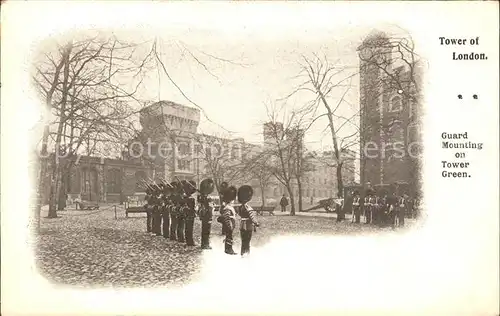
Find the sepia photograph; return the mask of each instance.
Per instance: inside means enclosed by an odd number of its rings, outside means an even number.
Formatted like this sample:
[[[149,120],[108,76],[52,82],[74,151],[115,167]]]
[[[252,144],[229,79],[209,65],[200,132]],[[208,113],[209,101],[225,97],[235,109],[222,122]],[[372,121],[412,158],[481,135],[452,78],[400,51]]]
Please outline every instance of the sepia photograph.
[[[491,219],[498,218],[493,176],[498,146],[489,121],[483,127],[475,117],[490,117],[499,110],[464,111],[465,102],[497,104],[488,84],[479,89],[475,81],[498,83],[498,76],[473,74],[472,63],[486,63],[493,70],[498,50],[483,26],[476,33],[459,36],[448,30],[425,35],[439,19],[429,5],[378,4],[296,3],[273,5],[268,3],[172,4],[82,4],[58,6],[60,20],[52,22],[53,28],[28,37],[22,49],[22,112],[3,120],[23,127],[22,154],[2,164],[2,180],[19,188],[18,214],[2,212],[3,233],[26,234],[26,259],[20,260],[44,287],[61,293],[39,310],[45,291],[30,289],[39,305],[26,306],[31,313],[133,314],[212,313],[315,313],[335,311],[339,314],[431,314],[436,311],[465,310],[465,302],[476,300],[466,311],[484,311],[494,300],[473,290],[494,276],[488,262],[498,262],[498,252],[488,252],[497,232]],[[454,233],[471,236],[464,228],[480,230],[480,222],[491,226],[460,245]],[[14,20],[7,20],[10,52],[15,55]],[[34,18],[36,11],[9,3],[13,11]],[[443,50],[467,44],[485,47],[483,51]],[[484,204],[474,206],[480,182],[486,187]],[[23,169],[20,182],[7,182],[16,167]],[[445,115],[458,101],[463,117]],[[449,25],[460,25],[460,10],[455,9]],[[377,8],[394,9],[394,19],[388,9],[377,18],[370,14]],[[493,210],[479,215],[468,214],[473,208]],[[494,294],[493,285],[484,283],[483,291]],[[15,217],[19,228],[5,224]],[[2,88],[14,83],[2,77]],[[459,298],[464,302],[453,307],[451,300]],[[424,28],[425,15],[434,22]],[[468,83],[458,81],[460,70]],[[27,205],[26,215],[21,215],[21,205]],[[30,285],[20,282],[18,292]],[[2,53],[2,68],[9,63]],[[497,259],[484,260],[485,252]],[[451,7],[442,4],[437,13]]]
[[[37,178],[36,229],[37,233],[36,256],[40,271],[54,282],[79,285],[150,286],[188,282],[199,271],[204,250],[221,255],[250,255],[250,245],[257,249],[274,236],[332,234],[354,235],[411,229],[422,217],[420,175],[422,144],[419,133],[421,82],[426,65],[410,35],[398,26],[352,29],[338,40],[327,43],[320,37],[290,36],[280,41],[267,41],[263,33],[230,41],[211,34],[214,39],[202,41],[203,29],[169,35],[89,30],[48,39],[39,44],[33,63],[33,85],[49,119],[35,131],[36,161],[33,165]]]

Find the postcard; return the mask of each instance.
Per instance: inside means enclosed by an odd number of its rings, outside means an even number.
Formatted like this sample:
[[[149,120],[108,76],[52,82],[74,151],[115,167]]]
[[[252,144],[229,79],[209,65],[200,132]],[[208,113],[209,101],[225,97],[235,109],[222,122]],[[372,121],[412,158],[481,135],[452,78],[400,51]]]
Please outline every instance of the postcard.
[[[499,315],[499,241],[499,74],[498,1],[425,2],[166,2],[4,1],[1,21],[2,171],[2,315]]]

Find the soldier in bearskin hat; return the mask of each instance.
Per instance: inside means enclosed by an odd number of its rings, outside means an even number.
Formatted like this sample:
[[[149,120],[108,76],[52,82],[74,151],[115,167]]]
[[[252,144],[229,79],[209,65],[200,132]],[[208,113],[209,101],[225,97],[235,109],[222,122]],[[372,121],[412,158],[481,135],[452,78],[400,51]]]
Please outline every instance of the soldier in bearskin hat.
[[[227,182],[222,182],[219,187],[219,199],[220,203],[219,210],[219,214],[222,215],[223,210],[226,205],[225,201],[224,203],[223,195],[224,191],[228,189],[229,185]],[[221,235],[225,235],[224,226],[223,224],[222,228]]]
[[[162,233],[164,238],[168,239],[170,234],[170,213],[171,201],[172,187],[171,185],[167,183],[164,187],[163,196],[162,219]]]
[[[225,240],[224,238],[225,248],[225,253],[227,254],[234,255],[238,254],[233,250],[233,232],[235,227],[236,221],[236,213],[234,207],[230,204],[235,200],[237,193],[237,189],[233,186],[231,186],[222,192],[222,200],[225,204],[224,208],[221,215],[220,220],[222,223],[225,234]]]
[[[250,244],[252,236],[252,232],[256,230],[256,227],[259,227],[259,224],[256,219],[256,213],[253,209],[248,203],[253,196],[253,190],[251,186],[247,185],[243,185],[243,186],[239,188],[237,194],[238,200],[241,204],[239,208],[239,214],[241,218],[240,222],[241,248],[241,255],[243,256],[250,253]]]
[[[180,195],[179,200],[179,204],[177,216],[177,241],[183,243],[186,241],[185,238],[185,231],[186,217],[187,209],[186,211],[187,201],[187,196],[184,190],[186,186],[186,181],[182,180],[179,185]]]
[[[152,205],[151,207],[152,199],[152,189],[148,187],[146,190],[145,202],[146,202],[144,206],[146,213],[146,223],[147,233],[151,233],[152,231],[152,216],[151,211]]]
[[[354,191],[353,193],[353,197],[351,222],[355,222],[358,223],[360,222],[361,204],[361,199],[358,191]]]
[[[201,249],[211,249],[210,242],[210,234],[213,215],[213,202],[210,201],[208,195],[214,191],[214,183],[212,179],[205,179],[201,181],[199,190],[198,201],[199,208],[198,213],[201,223]]]
[[[185,204],[184,208],[185,220],[185,228],[186,246],[195,246],[194,238],[193,234],[194,228],[194,222],[196,215],[195,205],[196,206],[195,200],[192,195],[197,191],[196,187],[196,183],[191,180],[189,181],[185,181],[184,184]]]
[[[155,189],[153,195],[153,207],[152,214],[153,232],[156,236],[160,236],[162,235],[161,230],[161,204],[162,206],[161,188],[159,185],[155,185]]]
[[[180,195],[178,185],[179,187],[179,182],[172,182],[171,185],[173,186],[172,191],[171,197],[170,212],[170,221],[171,219],[170,228],[170,240],[175,241],[177,240],[178,215],[179,203],[179,199]]]

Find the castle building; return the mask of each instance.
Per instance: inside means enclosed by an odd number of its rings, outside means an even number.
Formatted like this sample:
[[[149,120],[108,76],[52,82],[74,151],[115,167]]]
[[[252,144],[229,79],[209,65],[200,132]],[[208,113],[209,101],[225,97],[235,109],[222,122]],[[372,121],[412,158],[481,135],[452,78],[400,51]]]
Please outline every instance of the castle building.
[[[358,49],[360,64],[360,174],[361,185],[369,182],[373,185],[383,186],[395,183],[400,183],[407,188],[407,192],[413,194],[420,190],[421,118],[421,99],[418,87],[421,85],[421,71],[420,64],[416,59],[416,55],[411,51],[407,51],[405,56],[401,57],[400,53],[396,54],[395,48],[398,44],[396,39],[392,39],[383,33],[376,32],[369,35]]]
[[[288,194],[286,188],[273,177],[263,186],[255,174],[247,172],[246,164],[273,146],[275,142],[270,135],[270,124],[264,124],[263,146],[247,143],[241,138],[226,138],[198,133],[198,127],[200,120],[200,110],[168,101],[161,101],[152,104],[141,110],[139,119],[142,129],[126,145],[121,157],[116,159],[82,156],[62,159],[62,163],[71,165],[69,172],[65,172],[63,179],[65,191],[69,200],[76,199],[116,203],[125,201],[131,197],[142,199],[145,193],[144,181],[155,180],[158,184],[162,181],[192,180],[199,184],[204,178],[213,178],[217,186],[224,181],[238,187],[244,184],[250,184],[254,189],[253,203],[261,204],[264,195],[267,204],[279,201],[283,194]],[[304,162],[312,167],[306,169],[302,177],[302,193],[304,198],[308,199],[312,197],[314,201],[335,196],[336,192],[335,170],[326,166],[323,159],[330,159],[327,152],[322,159],[305,154],[303,138],[304,131],[299,129],[284,131],[283,126],[278,123],[278,135],[284,139],[299,139],[299,145],[286,159],[304,158]],[[294,195],[298,197],[298,185],[294,178],[292,185]],[[48,203],[48,185],[42,194],[45,202]],[[49,174],[45,183],[50,183]]]

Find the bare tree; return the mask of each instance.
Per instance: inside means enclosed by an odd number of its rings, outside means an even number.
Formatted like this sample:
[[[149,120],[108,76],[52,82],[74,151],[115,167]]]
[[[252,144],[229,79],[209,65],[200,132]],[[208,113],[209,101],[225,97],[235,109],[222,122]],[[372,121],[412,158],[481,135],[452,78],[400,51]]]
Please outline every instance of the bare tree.
[[[339,197],[343,191],[342,170],[344,162],[344,158],[342,154],[343,150],[353,146],[356,141],[357,131],[347,135],[342,134],[342,129],[346,127],[356,127],[355,122],[356,113],[350,117],[345,117],[339,113],[340,106],[345,103],[345,97],[352,86],[352,79],[357,73],[349,73],[349,68],[344,66],[339,66],[331,63],[326,56],[321,57],[314,53],[314,58],[302,57],[301,69],[298,77],[306,79],[294,89],[285,99],[304,91],[314,94],[314,99],[304,106],[303,110],[315,116],[311,121],[309,127],[322,117],[326,117],[329,120],[327,126],[330,132],[332,141],[333,153],[336,162],[337,194]],[[336,91],[339,89],[343,89],[341,96],[335,101],[331,100],[332,91]],[[320,107],[324,108],[324,113],[317,115]]]
[[[45,101],[47,109],[56,120],[47,119],[42,140],[42,156],[46,157],[48,152],[47,147],[49,143],[53,142],[54,150],[50,186],[49,211],[49,217],[57,217],[57,210],[56,199],[61,195],[63,166],[59,157],[75,155],[92,133],[95,139],[106,133],[109,137],[113,132],[128,115],[123,113],[127,106],[123,101],[132,98],[143,79],[140,75],[144,62],[136,61],[134,53],[137,45],[122,42],[113,36],[107,36],[98,33],[82,37],[78,36],[63,43],[53,43],[53,49],[42,53],[40,58],[35,61],[33,80],[41,96]],[[136,78],[130,89],[119,82],[122,77]],[[47,159],[42,162],[41,174],[47,171]],[[43,175],[40,179],[39,188],[43,187]],[[37,213],[41,206],[41,199],[37,207]]]
[[[294,181],[298,179],[300,184],[300,179],[303,173],[303,142],[304,130],[300,127],[304,126],[306,113],[302,111],[294,111],[287,117],[285,110],[286,104],[279,108],[275,104],[271,106],[266,105],[268,118],[267,123],[264,124],[264,136],[265,142],[261,159],[265,159],[268,163],[264,165],[270,174],[274,176],[278,182],[285,186],[290,196],[291,208],[291,215],[295,215],[295,200],[293,188]],[[302,193],[299,189],[299,200]]]
[[[332,62],[324,55],[313,54],[313,58],[302,56],[301,70],[297,77],[305,78],[284,100],[298,93],[309,93],[315,96],[310,102],[304,106],[304,110],[310,112],[314,117],[310,124],[314,123],[325,116],[328,120],[327,127],[329,129],[332,141],[332,150],[335,163],[328,164],[335,169],[337,185],[337,194],[340,198],[343,194],[343,169],[346,162],[353,159],[352,154],[346,155],[361,144],[360,158],[362,171],[366,162],[362,149],[367,136],[379,131],[389,136],[393,133],[394,125],[402,122],[405,126],[404,133],[408,132],[406,128],[411,122],[398,116],[393,116],[382,121],[378,117],[367,115],[367,107],[377,103],[380,97],[384,97],[387,103],[388,94],[396,92],[403,98],[402,105],[410,107],[410,116],[414,118],[415,105],[419,98],[417,60],[412,39],[398,37],[388,38],[378,35],[369,41],[365,41],[359,49],[361,64],[359,71],[353,71],[351,67],[343,65],[338,61]],[[352,77],[360,75],[362,88],[360,109],[356,110],[346,99],[346,95],[352,87]],[[367,69],[376,69],[370,72],[367,76]],[[346,116],[347,109],[352,113]],[[394,65],[403,65],[398,68]],[[408,113],[403,110],[399,113]]]
[[[49,159],[52,164],[50,182],[49,217],[57,217],[56,200],[64,190],[61,177],[65,170],[71,167],[71,158],[68,165],[61,165],[61,155],[72,156],[80,152],[109,153],[111,148],[115,156],[120,155],[120,144],[124,144],[138,132],[133,120],[140,110],[132,110],[134,102],[142,108],[143,102],[136,95],[146,73],[155,70],[164,74],[172,85],[176,87],[189,102],[203,111],[203,109],[185,94],[169,72],[159,45],[162,40],[156,39],[140,43],[130,43],[119,40],[113,35],[96,32],[90,35],[77,35],[67,41],[49,43],[52,47],[41,52],[34,63],[33,81],[46,106],[46,112],[56,119],[47,116],[41,143],[41,165],[38,189],[44,187],[44,179],[48,169]],[[238,63],[199,51],[197,56],[187,49],[186,45],[179,41],[185,54],[190,56],[192,61],[211,74],[210,70],[203,62],[201,56],[217,60],[222,63]],[[38,194],[36,213],[38,217],[41,207],[41,194]],[[92,145],[92,150],[85,149]]]
[[[261,194],[262,199],[261,203],[261,207],[264,207],[266,204],[266,190],[272,183],[273,174],[268,171],[272,168],[268,164],[267,156],[266,153],[259,150],[259,152],[255,155],[246,159],[247,163],[245,167],[250,175],[250,178],[258,183]]]

